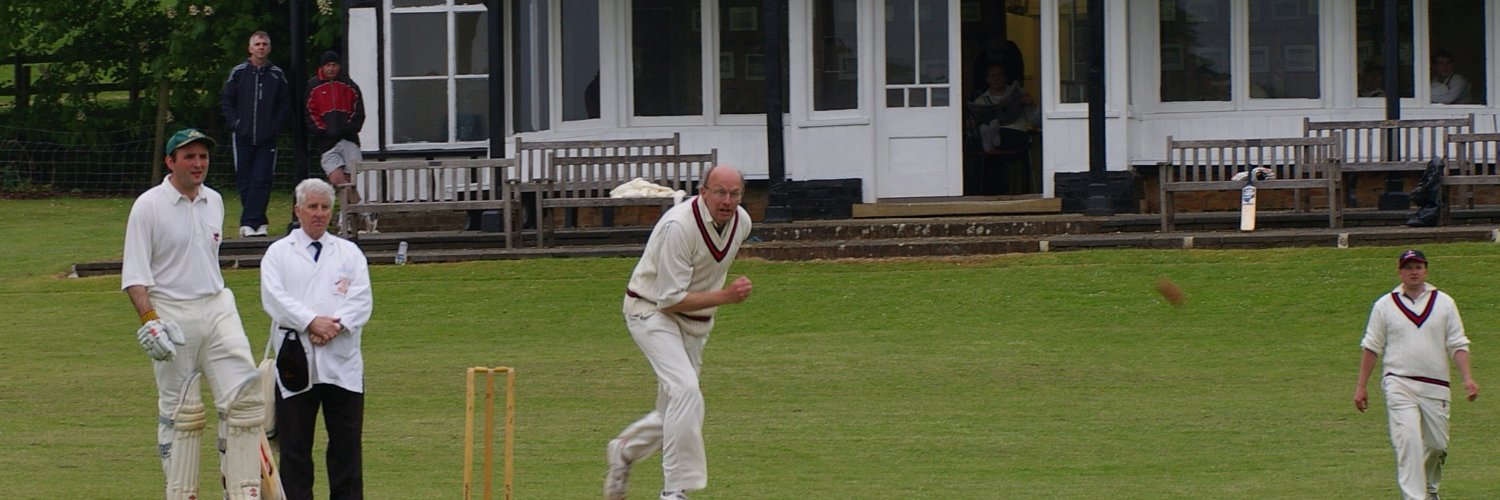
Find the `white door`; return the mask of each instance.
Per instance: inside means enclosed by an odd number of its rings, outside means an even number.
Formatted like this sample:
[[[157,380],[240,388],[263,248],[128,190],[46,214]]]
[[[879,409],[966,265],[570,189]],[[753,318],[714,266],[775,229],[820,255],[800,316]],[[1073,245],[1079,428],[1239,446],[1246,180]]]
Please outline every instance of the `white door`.
[[[961,101],[952,82],[957,71],[958,0],[878,0],[883,2],[876,20],[878,31],[877,73],[881,92],[876,96],[877,170],[874,183],[877,198],[952,196],[962,195],[961,120]]]

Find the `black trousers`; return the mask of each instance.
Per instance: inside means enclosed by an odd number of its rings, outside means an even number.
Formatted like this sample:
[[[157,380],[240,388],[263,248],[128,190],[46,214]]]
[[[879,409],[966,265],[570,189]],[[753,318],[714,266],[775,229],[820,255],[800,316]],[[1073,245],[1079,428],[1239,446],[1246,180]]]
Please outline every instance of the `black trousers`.
[[[315,472],[312,454],[317,415],[321,406],[329,442],[325,458],[331,500],[363,499],[362,452],[362,429],[364,406],[364,395],[330,384],[315,384],[309,391],[284,399],[277,391],[276,410],[276,433],[280,448],[280,464],[282,480],[288,500],[312,499]]]

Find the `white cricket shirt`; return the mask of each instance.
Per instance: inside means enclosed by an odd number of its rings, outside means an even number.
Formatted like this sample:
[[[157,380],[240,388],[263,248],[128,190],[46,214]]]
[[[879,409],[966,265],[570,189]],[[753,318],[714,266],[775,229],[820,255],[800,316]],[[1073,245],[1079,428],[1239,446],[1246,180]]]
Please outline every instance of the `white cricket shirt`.
[[[122,268],[122,289],[137,285],[146,286],[151,294],[177,300],[192,300],[216,294],[225,287],[218,262],[224,211],[221,195],[209,187],[200,185],[198,197],[191,201],[170,184],[169,174],[162,183],[141,194],[133,204],[127,223]]]
[[[304,230],[298,229],[270,245],[261,261],[261,296],[263,308],[271,318],[270,339],[278,353],[285,336],[281,326],[305,333],[300,337],[308,357],[311,384],[332,384],[353,392],[363,392],[363,364],[361,348],[362,329],[372,316],[373,300],[366,258],[355,243],[326,232],[319,240],[323,248],[316,262],[310,246],[313,241]],[[338,317],[345,330],[323,346],[314,346],[304,331],[316,316]],[[283,398],[300,393],[281,388]]]
[[[1374,301],[1364,337],[1361,342],[1361,347],[1382,355],[1381,376],[1388,373],[1405,377],[1420,377],[1444,381],[1450,381],[1450,366],[1448,360],[1456,351],[1469,349],[1470,341],[1466,336],[1460,315],[1453,298],[1427,283],[1425,291],[1414,299],[1406,297],[1400,286]]]
[[[629,314],[670,307],[682,301],[689,292],[722,290],[730,267],[742,243],[749,235],[751,228],[750,217],[743,207],[737,207],[736,215],[721,229],[714,228],[710,211],[699,195],[669,209],[657,223],[627,286],[628,291],[637,295],[639,300],[627,300],[625,313]],[[683,312],[685,316],[712,319],[717,307],[710,307],[702,310]]]

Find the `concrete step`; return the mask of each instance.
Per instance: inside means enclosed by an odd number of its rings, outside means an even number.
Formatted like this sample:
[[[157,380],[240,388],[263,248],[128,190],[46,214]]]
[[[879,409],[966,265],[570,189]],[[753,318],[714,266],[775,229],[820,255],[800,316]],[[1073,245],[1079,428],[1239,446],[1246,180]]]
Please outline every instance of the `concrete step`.
[[[1403,225],[1409,211],[1350,210],[1345,217],[1345,228],[1326,229],[1326,218],[1315,213],[1269,212],[1259,218],[1257,232],[1238,233],[1238,213],[1185,213],[1178,218],[1178,232],[1160,234],[1157,214],[1125,214],[1103,217],[1068,214],[999,217],[991,216],[808,221],[757,224],[741,255],[748,257],[778,260],[976,255],[1097,248],[1262,248],[1300,246],[1325,246],[1414,245],[1426,242],[1495,241],[1500,208],[1454,210],[1452,226],[1433,228],[1409,228]],[[502,234],[473,231],[439,231],[366,234],[356,240],[373,264],[391,264],[400,241],[408,241],[408,263],[531,258],[607,256],[634,257],[640,254],[651,228],[647,227],[563,229],[555,234],[556,247],[534,249],[534,233],[526,232],[517,248],[505,249]],[[276,240],[267,238],[230,239],[221,245],[221,265],[227,268],[256,268],[266,247]],[[119,274],[119,261],[74,264],[75,276]]]
[[[1010,217],[899,218],[899,219],[802,221],[784,224],[755,224],[751,235],[762,241],[877,240],[904,238],[985,237],[996,236],[1038,236],[1056,234],[1078,234],[1100,232],[1108,222],[1108,218],[1094,218],[1077,215],[1055,215],[1020,218]]]
[[[1043,198],[1038,195],[1014,197],[975,197],[929,201],[884,200],[878,203],[854,205],[852,210],[853,218],[927,217],[932,216],[1050,214],[1061,214],[1062,199],[1058,198]]]
[[[1249,232],[1190,232],[1156,233],[1060,234],[1043,236],[1001,236],[785,241],[775,241],[746,244],[741,251],[742,256],[772,260],[805,260],[982,255],[1115,248],[1160,249],[1242,249],[1296,247],[1336,247],[1417,245],[1427,243],[1464,242],[1500,242],[1500,230],[1490,226],[1462,226],[1435,228],[1411,228],[1400,226],[1332,229],[1286,229]]]

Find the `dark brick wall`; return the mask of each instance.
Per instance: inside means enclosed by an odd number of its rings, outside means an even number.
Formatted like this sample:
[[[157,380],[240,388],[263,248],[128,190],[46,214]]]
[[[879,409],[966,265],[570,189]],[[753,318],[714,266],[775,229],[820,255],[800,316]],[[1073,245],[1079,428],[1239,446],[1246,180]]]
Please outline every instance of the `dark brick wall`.
[[[1057,173],[1054,177],[1054,196],[1062,200],[1062,211],[1066,213],[1080,213],[1085,210],[1089,192],[1088,186],[1091,174],[1087,172]],[[1137,213],[1140,209],[1140,198],[1138,194],[1140,182],[1133,172],[1109,171],[1106,176],[1111,207],[1115,213]]]
[[[862,180],[857,178],[842,179],[795,181],[786,181],[780,186],[786,205],[788,217],[795,220],[847,219],[852,218],[852,206],[862,202]]]
[[[1174,194],[1174,199],[1180,212],[1231,211],[1239,209],[1238,192],[1222,191],[1182,192]],[[1346,180],[1345,189],[1355,196],[1355,208],[1378,208],[1382,193],[1386,192],[1388,174],[1379,172],[1365,172],[1350,176],[1352,181]],[[1141,210],[1145,213],[1159,213],[1160,207],[1157,168],[1153,165],[1135,167],[1133,174],[1139,178]],[[1257,197],[1257,205],[1259,210],[1290,210],[1295,207],[1294,193],[1291,189],[1259,190]],[[1500,186],[1450,187],[1455,204],[1459,202],[1459,194],[1472,188],[1475,204],[1480,205],[1500,204]],[[1302,190],[1313,208],[1329,206],[1327,190],[1322,189]],[[1422,172],[1401,173],[1401,191],[1407,192],[1416,187]],[[1058,180],[1058,196],[1062,197],[1062,181]],[[1068,211],[1068,200],[1064,198],[1064,211]]]

